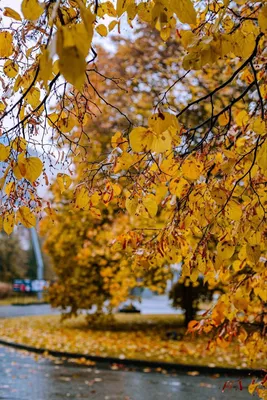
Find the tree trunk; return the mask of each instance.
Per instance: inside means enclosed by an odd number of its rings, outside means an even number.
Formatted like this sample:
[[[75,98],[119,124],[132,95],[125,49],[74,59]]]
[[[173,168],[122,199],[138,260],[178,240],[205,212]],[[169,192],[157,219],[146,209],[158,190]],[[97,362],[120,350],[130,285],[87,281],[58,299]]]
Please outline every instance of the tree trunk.
[[[187,327],[189,322],[194,318],[193,298],[193,289],[191,281],[189,285],[190,286],[184,286],[184,299],[185,317],[184,323],[185,327]]]

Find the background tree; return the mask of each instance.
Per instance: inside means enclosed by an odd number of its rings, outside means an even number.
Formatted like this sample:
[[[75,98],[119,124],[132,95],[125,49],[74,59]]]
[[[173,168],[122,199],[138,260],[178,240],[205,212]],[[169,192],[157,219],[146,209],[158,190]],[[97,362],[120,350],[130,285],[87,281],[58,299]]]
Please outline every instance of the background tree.
[[[19,238],[14,232],[10,237],[2,231],[0,234],[0,281],[12,283],[13,279],[26,277],[27,269],[27,255],[26,251],[22,249]]]

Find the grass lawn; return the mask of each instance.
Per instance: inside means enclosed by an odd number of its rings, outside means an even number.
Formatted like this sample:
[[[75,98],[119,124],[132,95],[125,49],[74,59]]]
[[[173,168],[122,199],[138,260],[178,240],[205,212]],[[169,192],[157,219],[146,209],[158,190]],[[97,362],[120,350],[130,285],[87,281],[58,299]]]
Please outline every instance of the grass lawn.
[[[116,314],[113,322],[105,320],[97,324],[93,323],[89,324],[83,316],[62,322],[59,316],[23,317],[0,320],[0,337],[3,339],[50,350],[54,350],[101,356],[113,356],[122,358],[127,358],[170,362],[187,364],[247,368],[267,368],[266,360],[260,352],[256,352],[253,361],[246,350],[245,346],[237,342],[229,344],[227,348],[212,345],[212,350],[206,350],[210,339],[208,336],[195,336],[187,335],[183,336],[185,329],[181,327],[181,316],[171,315]],[[167,332],[175,332],[179,335],[177,340],[171,340],[167,338]]]

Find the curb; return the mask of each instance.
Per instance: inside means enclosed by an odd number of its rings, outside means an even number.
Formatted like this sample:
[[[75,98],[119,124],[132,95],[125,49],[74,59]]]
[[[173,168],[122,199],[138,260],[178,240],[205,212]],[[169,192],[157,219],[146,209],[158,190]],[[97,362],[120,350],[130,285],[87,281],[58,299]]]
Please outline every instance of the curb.
[[[228,375],[249,376],[256,376],[260,377],[265,375],[264,370],[254,369],[241,369],[222,367],[215,367],[192,365],[187,365],[174,363],[149,361],[134,359],[121,359],[117,357],[105,357],[76,353],[65,352],[50,350],[42,348],[37,348],[35,347],[7,341],[0,339],[0,345],[2,345],[39,354],[43,354],[45,353],[54,357],[57,357],[71,359],[78,359],[82,358],[91,361],[104,364],[116,364],[139,368],[149,368],[157,370],[158,369],[170,371],[183,371],[181,372],[197,371],[204,374],[216,374],[216,373]]]
[[[27,307],[28,306],[45,305],[50,303],[46,302],[32,302],[30,303],[11,303],[11,306],[21,306],[19,307],[23,306]]]

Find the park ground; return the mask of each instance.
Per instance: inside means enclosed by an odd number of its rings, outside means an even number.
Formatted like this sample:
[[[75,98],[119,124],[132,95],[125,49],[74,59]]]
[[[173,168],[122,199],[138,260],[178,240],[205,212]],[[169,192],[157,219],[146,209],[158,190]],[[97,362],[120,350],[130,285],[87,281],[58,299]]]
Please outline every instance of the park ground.
[[[172,399],[187,400],[192,397],[197,400],[251,399],[248,389],[254,376],[244,372],[243,368],[262,368],[265,360],[258,359],[255,365],[249,365],[248,358],[234,344],[226,349],[219,348],[215,354],[206,354],[207,340],[190,336],[183,336],[186,330],[181,327],[182,315],[170,314],[156,315],[156,311],[166,312],[169,308],[159,303],[157,309],[147,301],[140,315],[117,314],[112,322],[105,320],[98,324],[88,323],[83,316],[62,323],[58,310],[52,310],[49,305],[15,306],[0,306],[0,338],[6,340],[42,348],[102,356],[111,356],[120,358],[121,362],[111,364],[95,363],[82,358],[78,359],[54,358],[47,354],[39,355],[0,346],[0,399],[11,400],[24,400],[28,399],[53,400],[66,398],[75,399],[104,400],[153,400]],[[153,361],[163,361],[194,365],[195,367],[172,373],[161,368],[154,369],[146,367],[130,368],[123,366],[123,358],[130,358]],[[218,374],[215,365],[239,369],[234,375]],[[201,364],[212,368],[209,373],[204,374],[197,370]],[[172,333],[170,339],[165,333]],[[173,336],[174,331],[178,337]]]
[[[14,318],[0,318],[0,336],[2,340],[48,350],[104,357],[116,357],[123,360],[124,358],[152,361],[211,367],[223,367],[243,369],[260,369],[267,366],[260,351],[252,360],[243,343],[236,341],[228,342],[214,342],[209,335],[187,334],[185,329],[182,325],[182,315],[130,314],[115,314],[112,319],[105,317],[99,322],[88,321],[84,315],[68,320],[62,321],[60,315],[34,315],[17,317],[16,310],[21,310],[22,315],[27,311],[28,307],[1,307],[0,316],[9,311]],[[40,313],[42,309],[49,312],[49,306],[30,306],[31,312]]]

